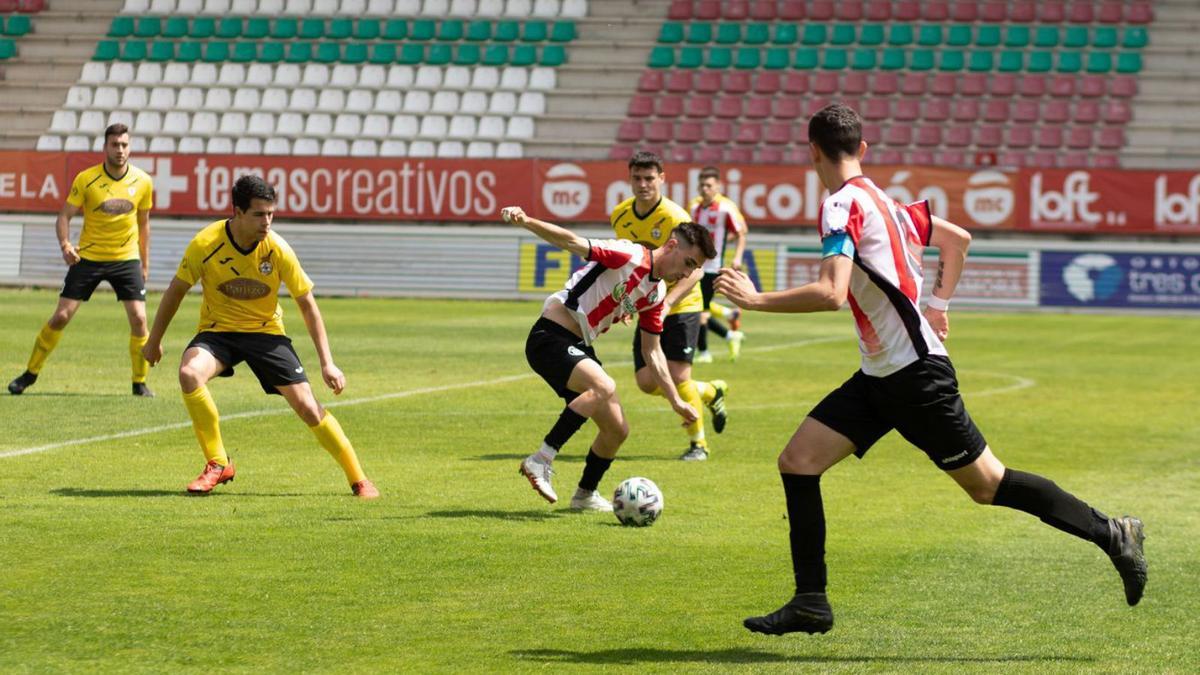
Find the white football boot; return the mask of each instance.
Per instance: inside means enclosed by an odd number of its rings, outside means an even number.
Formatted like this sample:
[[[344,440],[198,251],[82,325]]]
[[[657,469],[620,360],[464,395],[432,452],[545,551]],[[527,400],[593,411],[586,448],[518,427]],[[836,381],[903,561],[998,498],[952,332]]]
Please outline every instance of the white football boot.
[[[535,491],[552,504],[557,502],[557,496],[551,481],[554,471],[550,463],[545,461],[535,453],[523,460],[518,471],[526,477]]]
[[[578,488],[576,492],[572,498],[570,504],[570,509],[577,511],[586,511],[613,512],[612,504],[598,493],[598,491],[586,491]]]

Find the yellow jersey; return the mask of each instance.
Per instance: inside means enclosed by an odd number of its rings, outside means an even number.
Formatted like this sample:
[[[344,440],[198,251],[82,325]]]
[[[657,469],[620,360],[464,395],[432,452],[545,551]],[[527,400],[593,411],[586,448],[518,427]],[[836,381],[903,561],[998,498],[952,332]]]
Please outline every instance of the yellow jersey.
[[[75,178],[66,202],[82,210],[83,224],[77,249],[83,259],[99,262],[123,261],[140,259],[137,215],[138,211],[149,211],[152,207],[152,179],[145,172],[128,164],[124,176],[118,179],[109,174],[102,162],[79,173]]]
[[[663,195],[652,210],[645,215],[637,214],[635,206],[635,198],[631,197],[617,205],[610,216],[610,222],[618,238],[633,241],[654,250],[664,244],[669,238],[671,231],[678,225],[692,220],[687,211]],[[703,301],[700,286],[698,282],[678,303],[671,307],[669,315],[703,311]],[[669,283],[668,292],[675,285]]]
[[[279,286],[284,284],[295,299],[310,292],[314,284],[304,271],[291,247],[274,231],[248,251],[240,249],[234,241],[227,220],[221,220],[206,226],[189,243],[176,274],[177,278],[191,286],[200,281],[203,287],[203,303],[200,316],[199,331],[285,334],[278,298]]]

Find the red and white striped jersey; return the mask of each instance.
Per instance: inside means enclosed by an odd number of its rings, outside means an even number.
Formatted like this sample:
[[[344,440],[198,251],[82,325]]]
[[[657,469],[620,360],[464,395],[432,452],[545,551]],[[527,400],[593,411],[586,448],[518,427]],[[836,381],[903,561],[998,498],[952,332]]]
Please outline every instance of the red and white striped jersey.
[[[849,180],[821,204],[820,231],[825,256],[842,254],[851,257],[855,264],[850,280],[849,301],[860,340],[863,373],[880,377],[889,375],[929,354],[947,355],[945,348],[919,310],[918,301],[923,281],[922,254],[932,235],[932,220],[927,201],[906,205],[895,201],[869,179],[860,176]]]
[[[662,334],[664,315],[665,282],[652,276],[651,271],[653,252],[644,246],[626,240],[589,240],[588,263],[575,272],[567,282],[564,289],[548,297],[543,307],[552,302],[560,302],[574,316],[580,327],[585,344],[589,345],[615,322],[628,315],[638,314],[639,329],[656,334]]]
[[[705,228],[712,236],[717,253],[715,257],[705,262],[702,269],[707,273],[717,273],[723,265],[727,237],[741,232],[745,232],[747,228],[744,217],[734,202],[723,195],[717,194],[708,206],[703,206],[700,197],[694,198],[689,205],[689,211],[693,221]]]

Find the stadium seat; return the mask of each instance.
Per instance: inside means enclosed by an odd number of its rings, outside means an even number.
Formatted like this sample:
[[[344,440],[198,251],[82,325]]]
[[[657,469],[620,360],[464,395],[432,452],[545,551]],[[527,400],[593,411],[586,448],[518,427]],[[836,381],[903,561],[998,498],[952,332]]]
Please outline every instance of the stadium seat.
[[[86,86],[76,85],[71,87],[68,91],[64,107],[69,110],[84,110],[90,108],[92,103],[92,89]]]

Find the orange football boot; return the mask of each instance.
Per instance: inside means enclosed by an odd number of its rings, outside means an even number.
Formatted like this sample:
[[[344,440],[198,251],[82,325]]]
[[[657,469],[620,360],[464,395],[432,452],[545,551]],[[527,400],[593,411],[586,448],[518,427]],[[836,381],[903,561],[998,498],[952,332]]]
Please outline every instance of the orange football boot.
[[[369,479],[365,479],[351,485],[353,494],[361,499],[367,500],[379,498],[381,496],[379,491],[373,483]]]
[[[229,464],[224,467],[214,460],[208,462],[200,475],[188,485],[187,492],[195,494],[207,494],[216,486],[233,480],[236,472],[233,462],[230,458]]]

